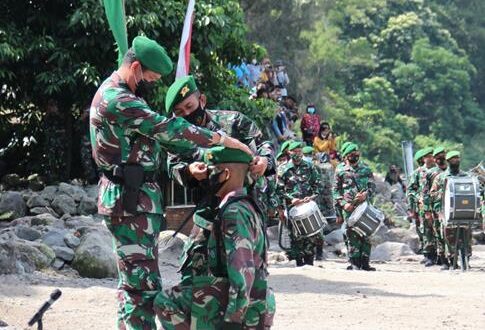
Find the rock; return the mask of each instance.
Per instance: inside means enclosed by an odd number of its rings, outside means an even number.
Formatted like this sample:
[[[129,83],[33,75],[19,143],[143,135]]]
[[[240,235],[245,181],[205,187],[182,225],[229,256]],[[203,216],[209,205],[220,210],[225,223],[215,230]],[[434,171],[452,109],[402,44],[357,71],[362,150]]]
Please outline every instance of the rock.
[[[76,216],[70,218],[65,221],[65,225],[67,228],[76,229],[82,227],[88,227],[92,226],[96,224],[94,220],[91,216]]]
[[[32,174],[27,178],[28,184],[30,189],[34,191],[40,191],[44,189],[45,187],[44,179],[37,174]]]
[[[46,213],[50,214],[55,217],[57,218],[60,216],[50,207],[34,207],[29,210],[30,213],[34,215],[37,215]]]
[[[17,273],[17,267],[16,260],[20,257],[18,250],[15,246],[13,241],[9,240],[10,241],[0,242],[0,274],[12,274]]]
[[[391,192],[391,187],[389,183],[385,181],[376,180],[375,182],[376,188],[376,194],[378,195],[382,195],[383,199],[386,201],[390,201],[392,193]]]
[[[159,240],[159,265],[161,266],[162,263],[168,263],[177,266],[179,265],[179,258],[182,254],[183,249],[184,245],[188,238],[185,234],[178,233],[176,237],[172,238],[174,231],[172,230],[168,230],[160,233]]]
[[[24,217],[18,218],[10,222],[10,226],[19,226],[17,225],[31,226],[31,221],[33,217],[31,216],[26,216]]]
[[[9,324],[1,320],[0,321],[0,327],[7,327],[8,325]]]
[[[95,199],[88,197],[83,197],[80,202],[78,208],[78,213],[82,215],[88,215],[93,214],[97,212],[97,204]]]
[[[18,226],[16,227],[15,228],[15,232],[16,236],[22,239],[30,241],[35,241],[35,240],[40,238],[42,234],[38,231],[32,228],[25,226]]]
[[[33,263],[36,269],[43,269],[49,267],[55,258],[55,254],[52,249],[42,243],[22,241],[18,240],[16,243],[20,254],[23,258],[20,260],[28,260]]]
[[[56,257],[54,261],[51,266],[51,267],[57,270],[61,270],[64,266],[65,265],[65,261],[61,259],[57,258]]]
[[[339,230],[335,230],[324,236],[324,239],[325,243],[332,245],[335,245],[344,242],[343,235],[343,233],[341,229],[337,229]]]
[[[26,204],[29,208],[40,207],[46,207],[50,206],[50,204],[43,196],[35,194],[29,198]]]
[[[76,214],[77,210],[76,204],[74,199],[70,196],[63,194],[56,196],[52,202],[52,206],[56,213],[57,213],[61,215],[68,214],[72,215]]]
[[[78,202],[82,200],[82,198],[87,197],[87,196],[86,192],[79,186],[71,185],[63,182],[59,184],[59,193],[67,195],[74,199],[74,201]],[[73,214],[75,213],[70,213]]]
[[[272,252],[272,251],[268,253],[268,263],[270,264],[287,263],[289,260],[285,253],[283,252]]]
[[[25,216],[26,214],[26,205],[20,193],[18,192],[8,191],[1,195],[0,204],[0,214],[10,212],[12,212],[11,218],[14,219]]]
[[[409,246],[403,243],[393,242],[386,242],[377,246],[371,253],[371,259],[379,261],[391,261],[396,260],[403,256],[410,256],[415,255]]]
[[[49,213],[43,213],[45,214],[40,214],[33,217],[32,217],[31,221],[31,225],[34,226],[41,225],[45,225],[47,226],[52,225],[59,221],[59,219],[58,219]]]
[[[101,230],[90,230],[81,238],[81,242],[79,246],[76,250],[74,259],[71,265],[73,269],[77,270],[80,275],[84,277],[98,278],[115,277],[117,274],[116,258],[112,249],[112,238],[107,229]]]
[[[99,190],[97,185],[90,185],[85,188],[85,189],[87,196],[93,199],[97,200],[98,196],[98,192]]]
[[[79,246],[80,242],[80,239],[72,234],[70,233],[69,233],[64,236],[64,241],[68,247],[73,248],[73,249]]]
[[[394,184],[395,185],[390,186],[391,198],[392,201],[397,202],[401,202],[405,200],[405,196],[402,185],[398,183]]]
[[[473,232],[473,237],[476,241],[477,244],[485,244],[485,232],[481,231],[476,231],[478,232]]]
[[[54,246],[53,249],[57,258],[59,258],[68,262],[73,260],[74,258],[75,253],[74,252],[71,248],[66,247]]]
[[[20,186],[22,182],[22,181],[19,175],[14,173],[12,174],[8,174],[4,176],[3,175],[2,182],[6,187],[7,189],[12,188],[16,188]]]
[[[67,247],[66,243],[64,242],[64,238],[68,231],[63,229],[51,228],[51,230],[44,234],[42,238],[42,242],[47,245],[52,247],[55,246],[63,247]]]
[[[46,186],[40,193],[41,196],[45,199],[51,202],[52,202],[57,195],[58,188],[56,187],[58,186]]]

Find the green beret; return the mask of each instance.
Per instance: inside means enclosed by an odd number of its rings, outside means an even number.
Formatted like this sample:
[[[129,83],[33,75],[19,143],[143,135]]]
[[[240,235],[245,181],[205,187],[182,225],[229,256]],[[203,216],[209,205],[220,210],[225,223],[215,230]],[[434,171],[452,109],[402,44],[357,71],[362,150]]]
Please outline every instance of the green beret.
[[[422,149],[422,157],[424,157],[428,155],[433,154],[433,149],[432,147],[429,147]]]
[[[219,146],[208,149],[204,154],[204,162],[208,165],[213,165],[225,163],[237,163],[248,164],[252,161],[253,157],[245,152],[238,149],[227,148],[223,146]]]
[[[302,149],[303,154],[312,154],[313,152],[313,147],[309,146],[306,146],[303,148]]]
[[[446,160],[450,160],[452,158],[456,157],[460,157],[460,152],[455,150],[451,150],[453,151],[449,151],[446,155]]]
[[[291,141],[291,142],[288,147],[288,151],[295,150],[293,149],[301,148],[303,147],[303,143],[299,141]]]
[[[181,102],[198,90],[195,80],[193,76],[190,75],[176,79],[174,83],[170,86],[167,92],[165,102],[165,108],[168,113],[172,112],[174,106]]]
[[[421,149],[417,151],[414,156],[414,160],[417,162],[423,157],[423,153],[422,155],[424,149]]]
[[[439,146],[435,148],[433,152],[433,156],[435,156],[441,153],[445,153],[445,148],[443,146]]]
[[[136,59],[139,60],[144,67],[150,70],[158,73],[162,75],[168,75],[173,69],[173,65],[171,60],[167,54],[164,48],[155,41],[148,38],[144,36],[138,36],[133,39],[132,46]]]
[[[340,153],[343,153],[348,145],[352,143],[351,141],[346,141],[348,142],[343,143],[340,149]]]
[[[346,157],[349,154],[354,151],[358,151],[359,149],[358,145],[354,143],[349,143],[342,153],[342,157]]]

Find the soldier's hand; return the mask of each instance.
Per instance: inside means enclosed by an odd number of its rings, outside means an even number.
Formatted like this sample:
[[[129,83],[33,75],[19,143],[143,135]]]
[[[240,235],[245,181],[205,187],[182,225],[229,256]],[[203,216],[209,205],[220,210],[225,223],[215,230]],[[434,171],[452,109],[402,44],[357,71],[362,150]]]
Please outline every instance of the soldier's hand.
[[[336,219],[336,223],[337,225],[341,225],[343,222],[343,217],[337,216]]]
[[[249,147],[238,140],[234,138],[227,136],[224,139],[224,146],[228,148],[239,149],[245,152],[250,155],[253,155],[253,153]]]
[[[264,175],[268,165],[268,161],[266,157],[264,157],[256,156],[250,164],[249,170],[251,174],[258,176],[260,176]]]
[[[304,201],[303,199],[295,198],[291,200],[291,204],[292,206],[296,206],[301,204],[305,202]]]
[[[356,197],[357,201],[362,202],[366,200],[367,196],[367,191],[363,192],[361,192],[357,193],[355,197]]]
[[[354,210],[354,206],[352,204],[348,203],[344,205],[343,208],[344,210],[348,212],[352,212]]]
[[[427,211],[425,213],[425,218],[428,222],[432,222],[433,219],[432,214],[431,212]]]
[[[207,178],[208,177],[207,170],[208,169],[206,164],[202,162],[195,162],[190,164],[188,168],[189,172],[196,180],[200,181]]]

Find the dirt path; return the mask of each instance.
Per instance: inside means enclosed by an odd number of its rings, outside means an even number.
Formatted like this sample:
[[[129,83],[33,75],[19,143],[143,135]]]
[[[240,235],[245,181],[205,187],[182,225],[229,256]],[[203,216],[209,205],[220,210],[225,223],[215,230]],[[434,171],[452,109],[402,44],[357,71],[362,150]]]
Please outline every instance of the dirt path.
[[[406,261],[376,265],[378,272],[346,271],[343,260],[332,260],[320,262],[314,267],[295,268],[293,264],[280,264],[271,266],[271,285],[276,290],[277,312],[274,329],[476,329],[485,329],[485,246],[474,246],[474,255],[471,262],[474,267],[467,273],[456,271],[440,272],[437,267],[426,269],[416,261]],[[0,319],[17,329],[24,329],[28,320],[54,289],[58,287],[63,291],[63,296],[45,316],[44,328],[50,330],[63,329],[113,329],[116,315],[115,289],[116,281],[73,278],[72,274],[38,274],[19,276],[0,276]],[[166,275],[165,286],[175,283],[177,277],[174,266],[167,266],[162,269]]]

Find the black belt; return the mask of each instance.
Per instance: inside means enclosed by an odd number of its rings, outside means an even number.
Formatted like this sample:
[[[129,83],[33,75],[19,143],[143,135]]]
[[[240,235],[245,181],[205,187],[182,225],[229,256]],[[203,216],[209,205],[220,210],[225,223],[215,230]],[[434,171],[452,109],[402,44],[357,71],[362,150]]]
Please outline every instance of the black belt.
[[[144,174],[144,182],[149,183],[157,182],[158,180],[158,176],[157,172],[153,171],[145,171]],[[113,171],[105,170],[101,170],[101,173],[107,178],[111,181],[118,184],[121,184],[123,180],[119,177],[115,177],[112,172]]]

